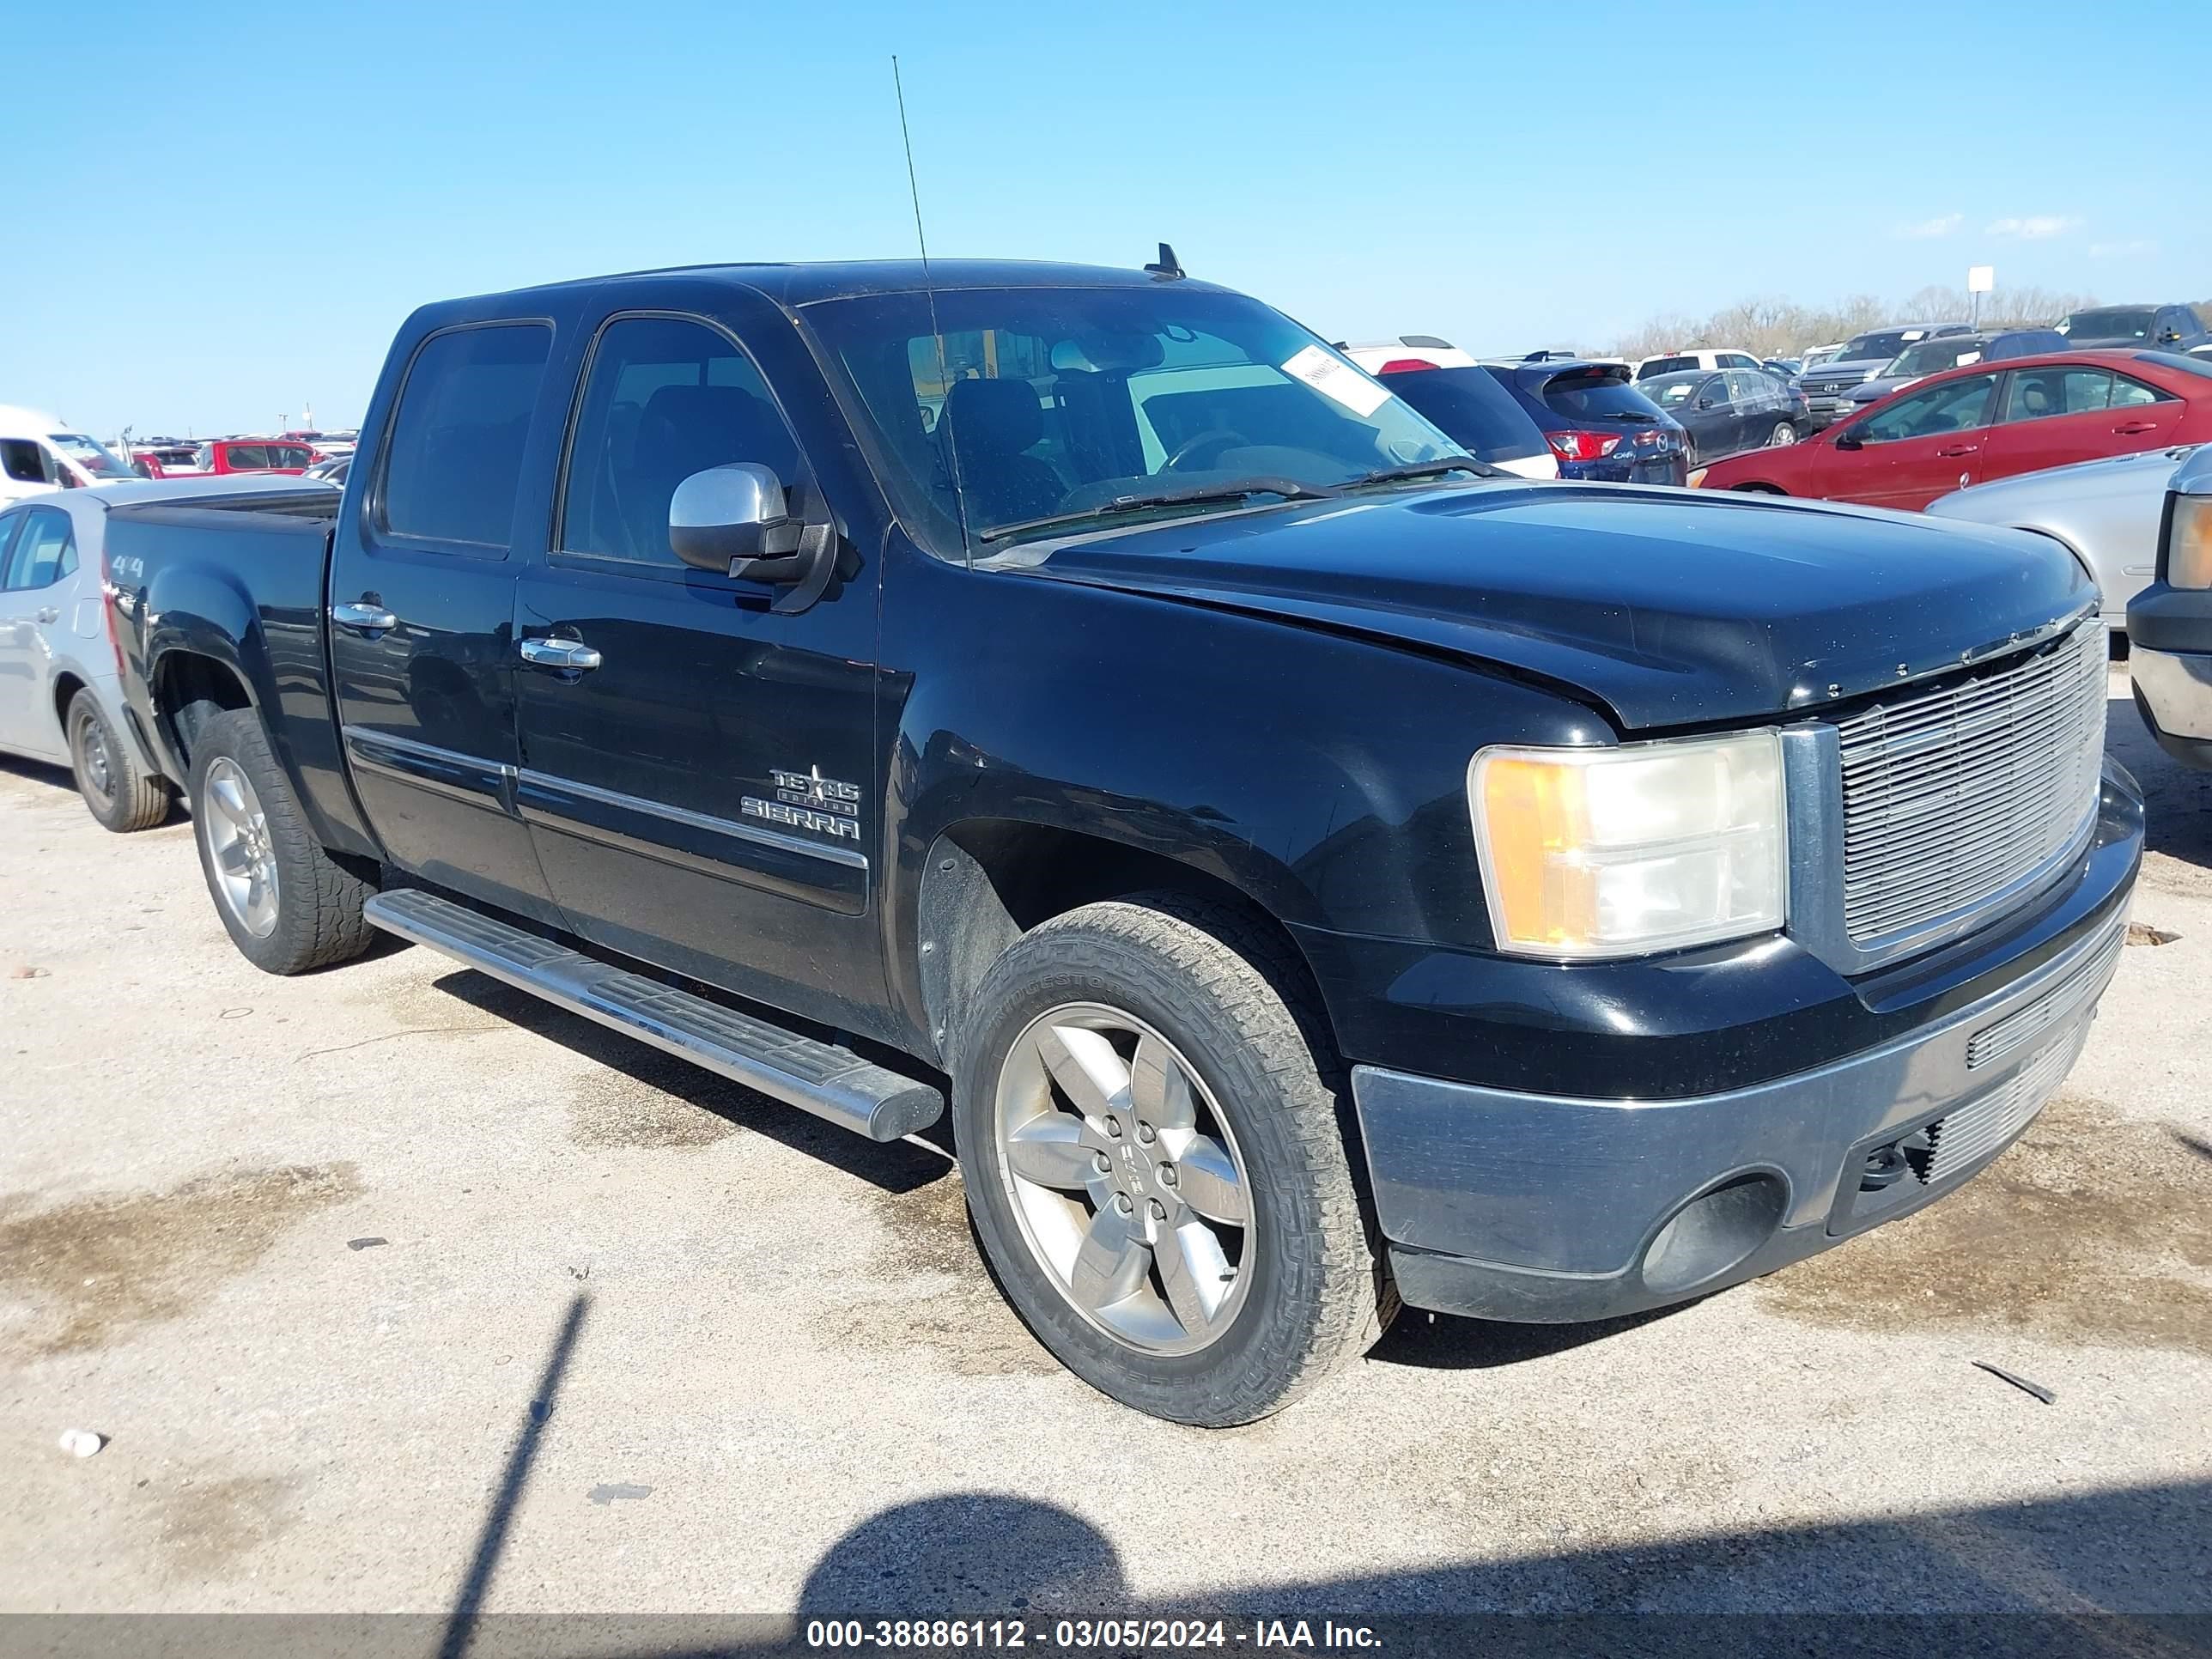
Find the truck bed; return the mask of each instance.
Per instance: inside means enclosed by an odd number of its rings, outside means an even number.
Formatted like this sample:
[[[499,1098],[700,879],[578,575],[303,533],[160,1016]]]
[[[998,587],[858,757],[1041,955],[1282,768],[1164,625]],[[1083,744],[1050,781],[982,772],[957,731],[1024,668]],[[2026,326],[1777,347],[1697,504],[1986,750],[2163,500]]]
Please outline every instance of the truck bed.
[[[175,733],[156,714],[156,684],[164,676],[222,669],[210,683],[244,684],[265,718],[271,743],[298,782],[303,808],[325,845],[368,857],[374,851],[346,790],[328,696],[328,665],[323,626],[329,550],[343,497],[325,487],[292,490],[262,489],[116,507],[108,514],[106,553],[131,720],[143,732],[163,773],[182,787],[188,768]]]

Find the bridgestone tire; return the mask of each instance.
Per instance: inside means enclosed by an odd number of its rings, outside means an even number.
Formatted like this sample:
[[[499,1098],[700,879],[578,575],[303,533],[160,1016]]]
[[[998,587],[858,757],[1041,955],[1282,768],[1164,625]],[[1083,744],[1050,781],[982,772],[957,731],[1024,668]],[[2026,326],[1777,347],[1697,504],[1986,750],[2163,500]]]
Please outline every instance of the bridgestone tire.
[[[1231,906],[1171,894],[1088,905],[1042,924],[1012,944],[990,969],[973,999],[956,1055],[956,1131],[967,1196],[979,1239],[1003,1291],[1031,1331],[1069,1370],[1114,1399],[1156,1417],[1205,1427],[1246,1424],[1281,1409],[1364,1349],[1378,1333],[1395,1297],[1380,1281],[1339,1114],[1334,1056],[1298,964],[1280,937]],[[1209,1091],[1243,1162],[1251,1216],[1243,1232],[1242,1299],[1220,1331],[1195,1352],[1154,1353],[1120,1341],[1079,1310],[1030,1244],[1017,1213],[999,1130],[998,1089],[1012,1049],[1041,1014],[1074,1004],[1102,1005],[1134,1015],[1175,1046]]]
[[[363,905],[374,890],[331,859],[308,828],[298,801],[252,710],[210,712],[195,724],[191,738],[189,794],[202,866],[216,911],[240,952],[254,965],[273,975],[295,975],[357,957],[374,941],[374,931],[363,919]],[[208,775],[219,761],[227,760],[244,775],[259,804],[277,874],[275,926],[265,936],[256,936],[243,925],[223,895],[210,831],[216,809],[208,798]]]
[[[66,711],[65,732],[75,782],[90,813],[101,826],[117,834],[143,830],[161,823],[168,812],[172,798],[162,778],[143,769],[106,716],[91,689],[77,690]],[[99,780],[104,769],[106,787]]]

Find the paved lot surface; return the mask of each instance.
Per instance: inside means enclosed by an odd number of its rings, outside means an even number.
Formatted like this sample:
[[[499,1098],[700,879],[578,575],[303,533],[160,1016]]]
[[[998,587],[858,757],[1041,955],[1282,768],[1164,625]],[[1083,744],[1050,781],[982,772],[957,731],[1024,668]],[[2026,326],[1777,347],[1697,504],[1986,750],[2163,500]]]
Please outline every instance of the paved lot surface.
[[[1121,1411],[1059,1370],[1002,1307],[973,1255],[957,1175],[928,1150],[866,1146],[411,950],[291,982],[260,976],[228,947],[204,894],[185,823],[125,839],[95,828],[56,772],[0,764],[0,1609],[979,1610],[1112,1603],[1260,1609],[2212,1609],[2212,781],[2168,764],[2143,738],[2116,669],[2112,743],[2154,792],[2154,848],[2135,915],[2179,939],[2128,951],[2083,1060],[2027,1143],[1936,1209],[1768,1279],[1657,1317],[1571,1331],[1408,1318],[1370,1357],[1298,1409],[1242,1432],[1183,1431]],[[86,1462],[55,1449],[71,1426],[113,1437]],[[1972,1366],[1980,1358],[2047,1386],[2049,1406]]]

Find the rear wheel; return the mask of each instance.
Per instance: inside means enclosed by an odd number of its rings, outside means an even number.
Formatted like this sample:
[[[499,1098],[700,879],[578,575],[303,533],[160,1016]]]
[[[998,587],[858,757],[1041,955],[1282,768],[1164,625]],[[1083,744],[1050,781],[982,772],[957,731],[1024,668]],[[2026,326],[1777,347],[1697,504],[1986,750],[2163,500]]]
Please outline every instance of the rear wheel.
[[[374,937],[362,914],[370,887],[333,860],[314,837],[252,709],[210,713],[194,724],[191,742],[191,801],[203,869],[219,915],[238,949],[255,965],[271,974],[292,975],[358,956]]]
[[[1777,423],[1767,440],[1768,447],[1778,447],[1790,445],[1797,441],[1798,434],[1793,423],[1785,421]]]
[[[1378,1328],[1385,1304],[1337,1116],[1334,1060],[1273,935],[1231,907],[1161,896],[1090,905],[1043,924],[1011,945],[985,976],[956,1066],[957,1128],[969,1201],[979,1238],[1006,1295],[1036,1334],[1072,1370],[1118,1401],[1170,1420],[1215,1426],[1249,1422],[1279,1409],[1362,1349]]]
[[[164,781],[141,766],[100,707],[90,688],[78,690],[68,705],[64,730],[76,785],[93,817],[105,828],[118,834],[142,830],[160,823],[167,813],[171,799]]]

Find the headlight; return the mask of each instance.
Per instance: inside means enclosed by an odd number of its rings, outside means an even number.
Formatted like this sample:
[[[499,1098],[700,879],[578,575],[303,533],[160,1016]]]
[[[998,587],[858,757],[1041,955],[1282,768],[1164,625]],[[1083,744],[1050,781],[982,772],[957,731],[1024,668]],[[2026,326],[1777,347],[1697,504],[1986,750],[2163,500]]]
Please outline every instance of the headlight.
[[[2184,495],[2173,496],[2166,552],[2166,582],[2172,587],[2188,589],[2212,588],[2212,496]]]
[[[1500,949],[1523,955],[1582,958],[1635,955],[1774,930],[1785,921],[1787,853],[1780,744],[1776,732],[1765,731],[1716,738],[1671,740],[1595,749],[1491,747],[1478,753],[1470,763],[1468,787],[1474,827],[1493,929]]]

